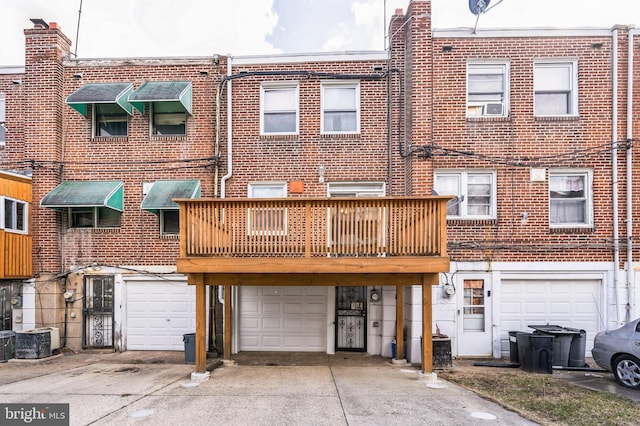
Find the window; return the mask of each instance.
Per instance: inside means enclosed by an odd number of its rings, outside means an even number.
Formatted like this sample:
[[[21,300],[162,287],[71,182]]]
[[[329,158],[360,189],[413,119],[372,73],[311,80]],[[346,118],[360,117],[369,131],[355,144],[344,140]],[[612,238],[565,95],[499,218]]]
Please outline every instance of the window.
[[[468,64],[467,69],[467,117],[498,116],[506,116],[508,113],[508,64],[504,63],[497,64],[485,63],[478,63],[476,64]]]
[[[298,133],[298,85],[284,84],[275,84],[262,85],[261,90],[261,106],[262,110],[261,119],[261,134],[294,134]]]
[[[94,104],[94,116],[95,120],[94,125],[94,136],[99,137],[110,137],[127,136],[128,120],[128,114],[117,104]]]
[[[258,205],[248,208],[248,231],[250,235],[283,235],[287,233],[287,213],[286,208],[277,208]],[[287,193],[286,190],[286,183],[255,183],[249,185],[249,198],[285,198]]]
[[[153,135],[162,136],[182,136],[186,135],[186,127],[187,113],[181,105],[174,102],[157,102],[151,104],[151,126]]]
[[[6,99],[4,93],[0,93],[0,146],[5,145],[6,141]]]
[[[534,64],[534,111],[536,116],[559,116],[578,115],[577,100],[577,66],[575,62],[540,62]]]
[[[179,234],[180,230],[179,221],[179,210],[160,210],[160,218],[161,234],[166,235],[175,235]]]
[[[591,187],[591,173],[587,171],[550,171],[549,186],[549,220],[551,226],[562,227],[590,226],[592,224]]]
[[[464,279],[463,298],[464,302],[463,309],[463,330],[466,332],[485,332],[485,292],[484,279],[472,280]]]
[[[2,228],[8,231],[20,233],[27,233],[28,229],[28,204],[24,202],[7,198],[3,198],[2,215]]]
[[[349,82],[343,82],[339,83],[333,82],[322,83],[321,107],[322,111],[321,120],[321,125],[322,133],[329,134],[352,133],[360,133],[360,88],[359,83]]]
[[[496,218],[496,187],[495,172],[487,172],[475,171],[471,172],[461,171],[451,171],[449,172],[436,172],[435,179],[435,190],[440,195],[452,195],[456,197],[449,201],[447,207],[447,216],[452,217],[481,218]]]
[[[101,207],[78,207],[78,208],[69,208],[69,222],[71,228],[114,228],[120,226],[121,214],[120,212],[109,208]]]

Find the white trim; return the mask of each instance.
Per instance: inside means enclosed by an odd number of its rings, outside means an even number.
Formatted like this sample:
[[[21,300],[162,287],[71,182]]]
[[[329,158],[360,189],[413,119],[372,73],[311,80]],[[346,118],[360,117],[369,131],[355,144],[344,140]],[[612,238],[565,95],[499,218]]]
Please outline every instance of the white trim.
[[[338,52],[316,53],[299,54],[291,55],[292,54],[272,55],[238,56],[233,58],[233,67],[252,65],[281,64],[292,63],[325,62],[369,61],[382,61],[386,62],[388,59],[388,52],[384,51],[355,51],[351,52]]]
[[[0,196],[0,229],[2,229],[6,232],[25,235],[29,234],[29,203],[23,200],[16,199],[11,197],[4,196]],[[5,227],[5,201],[7,200],[12,201],[12,210],[13,222],[10,229]],[[24,206],[23,215],[23,222],[22,224],[24,228],[23,230],[17,229],[17,205],[20,204]]]
[[[538,58],[533,60],[533,105],[534,117],[579,117],[578,72],[578,60],[575,58]],[[569,82],[570,86],[570,102],[568,114],[536,114],[536,93],[537,91],[535,77],[537,68],[566,68],[570,67],[571,82]]]
[[[510,28],[476,29],[464,27],[463,28],[441,29],[433,29],[432,34],[432,38],[507,38],[524,37],[528,38],[535,37],[606,37],[610,39],[611,33],[611,28],[593,27],[563,28],[544,27],[530,28]]]
[[[299,134],[300,111],[299,94],[299,82],[294,80],[295,81],[277,82],[262,82],[260,86],[260,135],[270,136],[271,135],[295,135]],[[294,89],[295,103],[294,107],[295,113],[295,130],[291,132],[267,132],[264,130],[265,102],[265,91],[272,90],[290,90]],[[285,112],[290,113],[290,110],[285,110],[281,111],[268,111],[271,112]]]
[[[554,229],[573,228],[590,228],[594,226],[593,183],[593,169],[573,169],[559,168],[557,169],[549,169],[549,185],[547,189],[548,205],[548,211],[549,227]],[[586,204],[585,209],[585,223],[551,223],[551,197],[550,193],[551,179],[553,175],[562,176],[568,176],[572,175],[585,177],[584,199]]]
[[[351,134],[356,135],[361,133],[361,103],[360,80],[341,80],[337,81],[333,80],[325,80],[321,82],[320,128],[320,133],[324,135],[347,135]],[[355,95],[356,130],[350,131],[327,131],[324,129],[325,123],[324,117],[325,113],[325,96],[324,91],[329,88],[351,88],[355,89]]]
[[[481,169],[438,169],[433,172],[434,178],[434,190],[438,175],[457,175],[459,178],[459,194],[451,194],[439,193],[439,195],[462,195],[464,198],[458,201],[460,206],[458,215],[447,215],[447,219],[458,220],[497,219],[497,174],[496,170],[489,169],[485,170]],[[491,185],[490,202],[489,207],[490,211],[488,215],[472,215],[468,214],[468,175],[487,175],[491,176]]]
[[[466,118],[474,118],[490,116],[497,117],[504,117],[509,116],[510,110],[510,60],[506,59],[501,61],[497,60],[468,60],[466,70]],[[482,74],[503,75],[502,101],[498,102],[469,102],[469,77],[472,75],[484,75]],[[500,114],[493,114],[487,111],[487,106],[493,104],[501,104],[502,110]],[[469,107],[482,107],[482,112],[478,115],[469,114]],[[481,67],[487,68],[487,72],[478,72]],[[472,70],[477,72],[472,72]]]

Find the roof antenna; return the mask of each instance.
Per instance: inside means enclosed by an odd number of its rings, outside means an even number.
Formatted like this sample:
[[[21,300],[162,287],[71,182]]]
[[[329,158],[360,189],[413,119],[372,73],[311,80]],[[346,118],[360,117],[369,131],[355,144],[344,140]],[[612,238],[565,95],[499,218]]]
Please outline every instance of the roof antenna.
[[[74,52],[74,57],[77,58],[78,38],[79,37],[80,21],[82,9],[82,0],[80,0],[80,4],[78,14],[77,28],[76,32],[76,36]]]

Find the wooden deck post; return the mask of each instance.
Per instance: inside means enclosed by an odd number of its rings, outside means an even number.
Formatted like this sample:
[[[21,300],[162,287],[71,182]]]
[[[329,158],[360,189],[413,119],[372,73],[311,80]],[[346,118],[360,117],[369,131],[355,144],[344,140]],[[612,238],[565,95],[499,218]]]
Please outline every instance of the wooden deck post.
[[[424,374],[432,373],[433,365],[433,351],[432,347],[433,343],[432,336],[432,285],[438,285],[439,278],[437,273],[435,274],[423,274],[422,279],[422,370]]]
[[[396,355],[395,360],[402,360],[405,358],[404,351],[404,331],[403,327],[404,323],[404,287],[398,284],[396,287]]]
[[[194,274],[196,298],[196,330],[195,353],[195,367],[196,373],[204,373],[206,370],[206,286],[204,280],[204,274]]]
[[[231,285],[224,285],[224,344],[223,355],[225,360],[231,360],[232,329],[232,320],[231,297]]]

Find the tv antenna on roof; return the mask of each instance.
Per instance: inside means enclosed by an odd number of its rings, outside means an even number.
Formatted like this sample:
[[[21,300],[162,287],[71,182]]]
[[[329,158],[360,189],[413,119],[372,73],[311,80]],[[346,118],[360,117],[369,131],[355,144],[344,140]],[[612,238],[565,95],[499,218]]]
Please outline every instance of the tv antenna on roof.
[[[493,6],[489,7],[490,0],[469,0],[469,8],[472,13],[476,16],[476,22],[473,31],[474,35],[475,33],[478,22],[480,15],[487,12],[491,9],[499,4],[505,0],[499,0],[496,4],[495,2]]]

